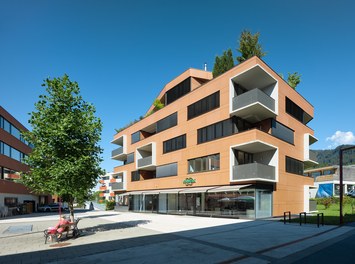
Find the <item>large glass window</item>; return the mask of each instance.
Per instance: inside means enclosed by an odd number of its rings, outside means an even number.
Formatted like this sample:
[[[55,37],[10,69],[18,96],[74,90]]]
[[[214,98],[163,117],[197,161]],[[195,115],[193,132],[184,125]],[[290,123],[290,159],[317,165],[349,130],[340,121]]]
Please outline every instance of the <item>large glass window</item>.
[[[235,122],[236,121],[232,118],[198,129],[197,137],[198,144],[214,140],[223,137],[231,135],[237,131]]]
[[[191,91],[191,78],[189,77],[171,89],[166,92],[166,105],[167,105],[173,102]]]
[[[168,140],[163,142],[163,153],[166,153],[181,149],[185,148],[186,146],[186,134],[179,136]]]
[[[156,131],[157,133],[165,130],[172,127],[177,125],[177,112],[175,113],[170,115],[158,121],[156,125]]]
[[[220,102],[219,91],[202,99],[188,106],[188,119],[191,119],[212,110],[217,108],[220,106]]]
[[[131,153],[127,155],[127,158],[125,162],[124,160],[124,165],[129,164],[134,162],[134,153]]]
[[[17,161],[21,161],[21,152],[13,148],[11,148],[11,158],[17,160]]]
[[[135,143],[139,141],[140,141],[141,137],[140,139],[140,133],[141,135],[140,131],[138,131],[132,134],[131,135],[131,144]]]
[[[7,156],[10,157],[11,157],[11,147],[5,143],[3,143],[3,152],[2,154]]]
[[[131,174],[131,181],[139,181],[140,179],[140,175],[139,171],[132,171]]]
[[[304,124],[307,124],[313,118],[300,107],[291,100],[290,99],[286,97],[286,112],[292,116],[296,119]]]
[[[202,172],[205,171],[219,170],[220,168],[220,154],[214,154],[212,155],[206,156],[188,160],[188,173]]]
[[[304,164],[303,162],[286,156],[286,172],[301,175],[303,175],[304,168]]]

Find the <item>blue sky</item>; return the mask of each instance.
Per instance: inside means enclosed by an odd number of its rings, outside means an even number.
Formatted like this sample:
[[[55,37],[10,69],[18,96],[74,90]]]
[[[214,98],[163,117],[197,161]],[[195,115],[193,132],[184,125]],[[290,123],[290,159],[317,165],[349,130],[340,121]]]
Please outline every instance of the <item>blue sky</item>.
[[[297,89],[315,108],[315,118],[309,123],[319,141],[311,147],[315,149],[324,149],[344,143],[355,143],[355,86],[354,82],[355,40],[355,2],[350,0],[328,1],[301,0],[297,1],[182,1],[98,1],[89,0],[81,1],[31,1],[1,0],[0,5],[0,104],[16,118],[28,127],[28,113],[34,110],[34,104],[44,91],[41,85],[46,77],[58,77],[68,74],[71,79],[78,82],[85,100],[94,104],[104,126],[101,145],[104,151],[102,167],[110,172],[119,163],[110,158],[114,145],[110,144],[116,128],[120,128],[145,113],[165,84],[190,67],[202,69],[205,61],[211,71],[216,55],[222,54],[223,50],[231,48],[236,56],[237,41],[242,30],[247,29],[253,32],[260,32],[260,42],[268,54],[263,60],[278,73],[299,72],[303,78]]]

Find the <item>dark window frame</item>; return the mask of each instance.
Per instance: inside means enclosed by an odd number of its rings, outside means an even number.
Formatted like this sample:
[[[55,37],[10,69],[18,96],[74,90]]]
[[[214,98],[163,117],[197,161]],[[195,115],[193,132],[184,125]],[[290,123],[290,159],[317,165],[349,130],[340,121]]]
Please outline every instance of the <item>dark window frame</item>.
[[[186,134],[184,134],[179,136],[178,136],[165,141],[163,141],[163,154],[164,154],[182,149],[186,148]]]
[[[218,91],[188,106],[187,116],[187,120],[190,120],[220,107],[220,91]]]
[[[288,173],[290,173],[298,175],[304,176],[304,163],[301,161],[291,157],[287,156],[285,156],[285,171]]]

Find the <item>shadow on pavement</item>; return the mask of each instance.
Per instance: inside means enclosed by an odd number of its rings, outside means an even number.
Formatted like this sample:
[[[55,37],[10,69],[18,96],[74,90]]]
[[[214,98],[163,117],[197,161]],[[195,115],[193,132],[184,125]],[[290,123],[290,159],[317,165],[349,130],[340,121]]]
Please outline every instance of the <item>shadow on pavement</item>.
[[[119,229],[122,229],[135,227],[139,225],[150,223],[152,221],[146,220],[136,220],[134,221],[130,221],[114,223],[107,224],[103,224],[92,227],[87,227],[81,230],[88,232],[101,232]]]

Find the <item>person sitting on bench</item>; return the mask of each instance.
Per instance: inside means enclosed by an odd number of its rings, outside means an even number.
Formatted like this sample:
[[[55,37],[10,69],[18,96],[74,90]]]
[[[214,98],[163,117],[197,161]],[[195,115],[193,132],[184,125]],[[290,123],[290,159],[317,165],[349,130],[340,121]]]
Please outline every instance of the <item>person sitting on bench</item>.
[[[49,234],[57,234],[57,239],[60,239],[62,237],[62,233],[66,231],[68,231],[69,226],[71,223],[67,218],[65,215],[61,215],[60,219],[57,225],[53,228],[49,228],[48,231]],[[51,235],[49,238],[49,241],[51,241]]]

